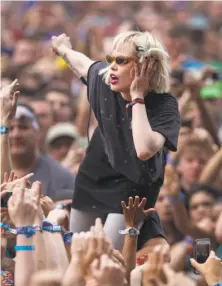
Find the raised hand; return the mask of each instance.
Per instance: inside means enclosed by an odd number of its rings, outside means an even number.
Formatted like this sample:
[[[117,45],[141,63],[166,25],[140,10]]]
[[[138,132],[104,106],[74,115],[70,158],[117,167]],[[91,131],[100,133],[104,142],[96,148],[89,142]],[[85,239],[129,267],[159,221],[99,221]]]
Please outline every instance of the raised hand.
[[[7,126],[8,127],[9,126],[11,121],[15,114],[16,110],[17,102],[19,94],[19,92],[17,89],[19,85],[18,80],[16,79],[10,84],[3,87],[0,91],[0,102],[1,120],[1,124],[3,124]]]
[[[93,278],[95,278],[99,285],[114,286],[118,285],[122,286],[124,284],[125,274],[124,268],[122,267],[118,264],[112,261],[108,256],[104,254],[104,255],[101,256],[100,260],[98,259],[94,260],[91,266],[91,270]]]
[[[130,95],[131,93],[132,100],[138,97],[144,97],[148,90],[151,82],[155,73],[157,67],[157,63],[155,58],[154,57],[150,57],[148,58],[144,58],[143,63],[142,61],[141,71],[139,71],[138,65],[139,64],[135,63],[133,71],[134,73],[134,78],[131,84],[130,91]]]
[[[169,195],[172,196],[177,197],[179,195],[180,191],[180,187],[179,178],[174,167],[170,164],[167,164],[165,168],[165,175],[164,182],[164,186],[167,190]]]
[[[191,262],[192,266],[200,272],[204,277],[208,285],[215,285],[222,282],[222,263],[220,259],[220,258],[217,257],[214,251],[211,251],[209,256],[206,262],[202,264],[199,264],[195,259],[191,258]]]
[[[169,250],[169,246],[168,245],[160,246],[162,245],[157,245],[154,249],[154,250],[150,255],[149,253],[148,261],[144,264],[143,271],[143,283],[144,285],[148,284],[148,282],[153,280],[154,279],[160,279],[165,280],[165,277],[163,271],[163,267],[166,255]]]
[[[54,208],[56,209],[51,210],[48,215],[47,219],[49,222],[53,224],[62,226],[66,229],[68,229],[69,221],[66,210],[58,209]]]
[[[81,232],[80,234],[74,233],[72,239],[72,247],[71,245],[72,258],[74,258],[78,249],[82,249],[84,253],[84,259],[82,256],[82,264],[84,268],[85,273],[88,269],[93,260],[100,257],[101,255],[106,254],[109,256],[112,254],[112,249],[111,244],[107,238],[103,230],[103,227],[100,219],[96,219],[96,221],[95,226],[91,227],[91,230],[88,232]]]
[[[19,184],[24,180],[26,181],[26,187],[29,188],[31,187],[31,182],[30,184],[29,179],[35,174],[31,173],[30,173],[21,178],[18,179],[16,175],[15,175],[13,171],[9,174],[9,176],[7,172],[4,173],[4,182],[1,187],[1,191],[5,191],[6,190],[8,192],[12,192],[15,186]]]
[[[11,219],[13,223],[16,227],[29,225],[33,225],[37,211],[37,206],[36,201],[33,197],[28,194],[28,193],[32,191],[26,189],[26,185],[27,183],[26,179],[24,179],[14,187],[13,188],[13,193],[8,202],[8,211]]]
[[[52,199],[47,196],[42,196],[40,201],[41,207],[45,215],[45,217],[46,215],[47,217],[50,212],[51,211],[55,209],[55,204]]]
[[[55,52],[59,54],[61,53],[61,49],[62,47],[66,47],[70,49],[72,49],[72,44],[71,46],[70,38],[65,35],[67,34],[62,34],[58,36],[54,36],[51,38],[52,42],[52,47]]]
[[[138,228],[140,223],[144,220],[145,217],[152,213],[152,212],[156,210],[153,208],[147,209],[149,210],[144,210],[144,208],[146,204],[146,198],[143,198],[140,203],[138,195],[137,197],[136,195],[134,201],[132,197],[129,198],[128,207],[123,200],[121,204],[122,204],[123,212],[125,220],[126,228],[131,227],[133,227]]]

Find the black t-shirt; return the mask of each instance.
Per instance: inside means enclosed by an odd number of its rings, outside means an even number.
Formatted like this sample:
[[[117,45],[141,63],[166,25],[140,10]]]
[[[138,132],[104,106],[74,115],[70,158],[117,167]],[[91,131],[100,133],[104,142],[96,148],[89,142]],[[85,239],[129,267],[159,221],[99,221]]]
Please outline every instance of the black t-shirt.
[[[140,229],[140,233],[138,237],[137,247],[137,251],[138,250],[142,249],[145,243],[151,239],[158,237],[161,237],[167,240],[166,234],[165,234],[162,226],[160,220],[158,213],[155,211],[145,218],[142,228]]]
[[[165,154],[163,148],[147,161],[139,160],[136,154],[133,139],[131,125],[132,111],[129,112],[129,117],[126,116],[126,102],[118,92],[113,92],[108,85],[107,86],[99,73],[99,71],[107,66],[104,62],[96,62],[90,67],[87,78],[88,86],[88,99],[98,122],[98,126],[94,133],[86,153],[86,156],[81,165],[76,180],[75,190],[73,200],[73,207],[79,209],[89,211],[96,210],[108,213],[113,212],[117,213],[121,212],[121,200],[128,201],[128,197],[137,195],[148,198],[147,207],[153,207],[159,193],[159,189],[163,182],[164,169],[165,163]],[[145,104],[149,121],[153,131],[161,133],[166,139],[165,145],[169,150],[176,151],[180,122],[177,99],[169,94],[161,94],[149,93],[145,98]]]

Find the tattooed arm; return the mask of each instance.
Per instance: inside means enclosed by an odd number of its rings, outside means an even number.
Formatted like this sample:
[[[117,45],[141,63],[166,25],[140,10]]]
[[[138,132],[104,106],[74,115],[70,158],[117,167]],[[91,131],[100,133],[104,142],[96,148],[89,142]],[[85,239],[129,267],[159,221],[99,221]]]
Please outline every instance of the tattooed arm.
[[[94,61],[93,61],[83,54],[79,52],[72,50],[72,48],[69,37],[68,37],[64,34],[61,35],[52,37],[52,47],[55,52],[64,59],[67,64],[71,70],[75,73],[77,77],[87,77],[88,70]]]

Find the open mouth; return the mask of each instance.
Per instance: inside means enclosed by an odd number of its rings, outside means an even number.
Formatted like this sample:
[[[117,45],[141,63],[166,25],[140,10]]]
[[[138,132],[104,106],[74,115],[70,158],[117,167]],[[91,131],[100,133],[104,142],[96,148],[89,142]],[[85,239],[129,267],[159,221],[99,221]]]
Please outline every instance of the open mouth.
[[[118,78],[113,74],[110,74],[110,83],[112,84],[116,84],[118,82]]]

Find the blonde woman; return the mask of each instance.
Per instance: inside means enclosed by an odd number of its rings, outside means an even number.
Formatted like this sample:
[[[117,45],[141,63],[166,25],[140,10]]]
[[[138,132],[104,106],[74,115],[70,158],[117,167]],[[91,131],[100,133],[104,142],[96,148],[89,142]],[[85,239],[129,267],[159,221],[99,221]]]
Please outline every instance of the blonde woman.
[[[57,37],[52,37],[52,46],[55,52],[63,57],[73,71],[81,77],[87,78],[88,94],[88,99],[98,122],[98,126],[91,139],[85,158],[80,167],[76,180],[71,216],[71,228],[73,232],[87,231],[97,217],[103,218],[105,222],[104,229],[112,241],[115,248],[121,249],[123,240],[119,234],[120,229],[133,227],[132,222],[125,226],[121,205],[121,201],[127,202],[129,197],[139,196],[147,199],[145,207],[150,208],[154,206],[163,180],[165,157],[164,147],[176,152],[180,121],[177,101],[169,92],[169,70],[167,60],[168,55],[159,41],[147,32],[130,31],[119,34],[114,40],[112,51],[103,62],[94,62],[81,53],[72,50],[69,38],[64,34]],[[124,231],[131,236],[137,236],[139,232],[134,229]],[[150,232],[155,232],[155,227]]]

